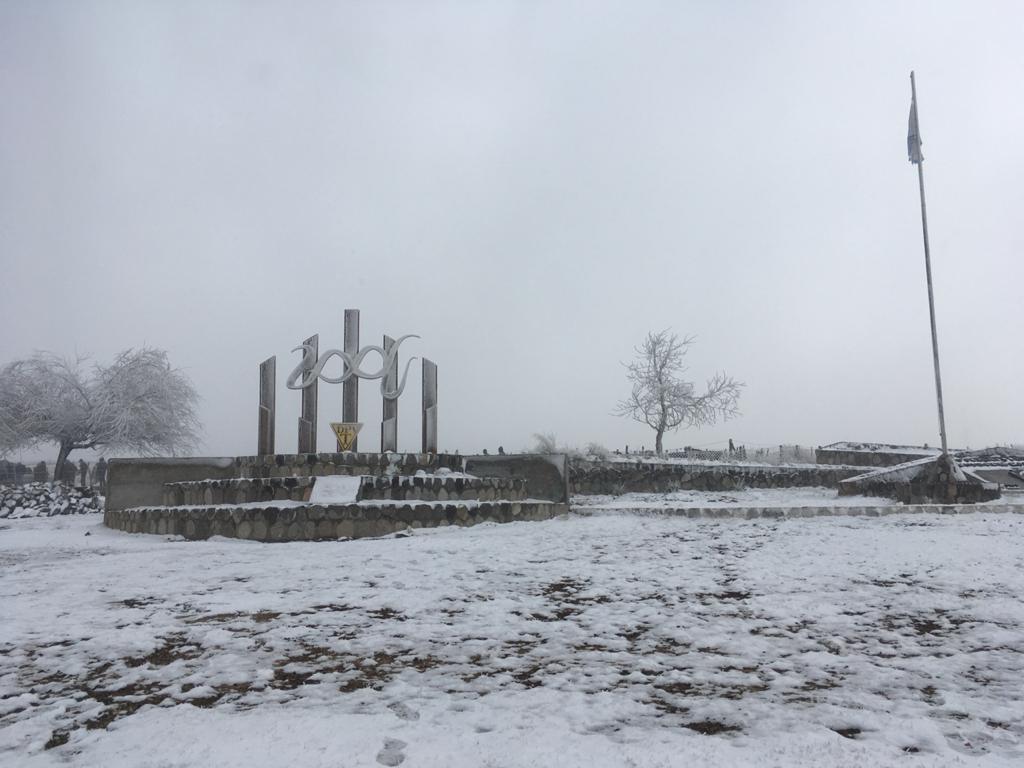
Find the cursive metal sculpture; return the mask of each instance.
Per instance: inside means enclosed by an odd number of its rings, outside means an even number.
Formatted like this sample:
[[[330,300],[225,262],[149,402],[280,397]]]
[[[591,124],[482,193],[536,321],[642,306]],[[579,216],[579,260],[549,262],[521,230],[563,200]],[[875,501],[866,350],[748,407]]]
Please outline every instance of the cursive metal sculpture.
[[[408,338],[421,338],[417,335],[410,334],[399,337],[386,351],[382,346],[370,345],[363,347],[353,354],[336,349],[326,350],[318,359],[315,347],[311,344],[302,344],[291,351],[302,351],[303,356],[301,361],[288,377],[286,385],[289,389],[298,390],[310,386],[319,379],[332,384],[342,383],[353,377],[370,380],[381,379],[381,394],[385,399],[394,400],[400,396],[404,389],[409,368],[415,357],[410,358],[407,362],[402,377],[396,388],[392,390],[387,389],[387,374],[397,356],[401,343]],[[363,371],[360,367],[365,357],[374,352],[381,356],[382,364],[379,370],[375,372]],[[334,357],[341,357],[343,369],[341,376],[331,377],[322,373],[323,367]]]

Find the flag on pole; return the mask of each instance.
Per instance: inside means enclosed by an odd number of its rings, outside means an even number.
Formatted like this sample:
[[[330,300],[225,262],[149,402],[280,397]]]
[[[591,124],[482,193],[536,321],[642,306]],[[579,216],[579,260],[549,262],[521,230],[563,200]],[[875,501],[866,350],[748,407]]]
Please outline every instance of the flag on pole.
[[[922,143],[919,130],[916,100],[916,95],[912,95],[912,101],[910,109],[907,142],[909,161],[915,164],[920,164],[923,159],[921,148]]]

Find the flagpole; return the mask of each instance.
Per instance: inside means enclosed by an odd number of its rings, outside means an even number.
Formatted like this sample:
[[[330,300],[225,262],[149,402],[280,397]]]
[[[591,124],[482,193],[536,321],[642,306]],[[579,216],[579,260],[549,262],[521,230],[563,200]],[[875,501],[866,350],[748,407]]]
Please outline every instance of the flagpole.
[[[930,256],[926,203],[923,176],[923,157],[919,157],[916,163],[918,172],[924,249],[930,317],[932,345],[939,421],[942,451],[943,456],[948,455],[947,435],[945,425],[936,323]],[[919,125],[917,118],[916,85],[913,70],[910,74],[912,90],[912,104],[915,125]]]

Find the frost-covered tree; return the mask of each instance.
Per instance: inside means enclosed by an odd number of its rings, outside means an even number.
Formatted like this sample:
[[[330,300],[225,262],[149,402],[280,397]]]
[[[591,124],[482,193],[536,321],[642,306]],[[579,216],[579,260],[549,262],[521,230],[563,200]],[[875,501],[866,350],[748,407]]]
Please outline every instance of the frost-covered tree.
[[[534,433],[534,446],[526,451],[529,453],[544,454],[551,454],[558,453],[559,449],[556,437],[553,433]]]
[[[675,430],[682,426],[699,426],[713,424],[720,418],[727,419],[739,413],[737,405],[744,384],[722,373],[717,373],[707,381],[705,392],[698,393],[694,384],[681,378],[686,371],[683,361],[688,349],[695,341],[694,337],[681,338],[667,329],[660,332],[649,332],[643,343],[635,349],[636,356],[632,362],[626,365],[628,379],[632,384],[631,395],[618,404],[616,415],[627,416],[652,428],[656,432],[655,449],[658,455],[663,455],[663,437],[666,432]]]
[[[60,477],[66,460],[73,450],[104,447],[122,449],[148,455],[164,452],[174,454],[193,448],[198,442],[197,393],[185,373],[171,367],[164,350],[141,348],[122,351],[109,366],[93,366],[86,371],[84,358],[69,360],[44,352],[5,365],[0,371],[0,455],[50,442],[59,447],[54,477]]]

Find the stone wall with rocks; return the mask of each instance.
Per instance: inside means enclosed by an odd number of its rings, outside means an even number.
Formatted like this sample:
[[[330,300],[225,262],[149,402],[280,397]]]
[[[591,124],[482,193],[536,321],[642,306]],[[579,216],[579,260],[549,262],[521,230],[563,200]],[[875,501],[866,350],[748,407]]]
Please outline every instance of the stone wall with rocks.
[[[451,477],[436,476],[362,476],[356,500],[419,500],[426,501],[471,500],[489,501],[498,500],[521,500],[527,498],[527,481],[491,478]],[[169,483],[164,486],[163,506],[204,506],[290,500],[304,502],[309,500],[317,477],[299,477],[246,478]]]
[[[567,466],[568,460],[566,454],[501,454],[466,456],[465,461],[465,472],[480,477],[526,480],[528,486],[530,497],[562,503],[569,501],[569,490]]]
[[[94,513],[101,511],[103,498],[94,493],[91,489],[66,486],[58,483],[28,483],[20,486],[0,486],[0,518],[20,518]]]
[[[499,500],[522,500],[527,498],[527,480],[518,479],[429,476],[404,476],[384,477],[363,477],[360,485],[358,499],[363,500],[422,500],[427,501],[472,500],[488,501]]]
[[[547,502],[496,501],[492,502],[446,504],[442,503],[315,505],[296,507],[260,507],[256,508],[198,507],[181,508],[151,507],[105,511],[104,519],[105,526],[127,532],[182,536],[191,540],[205,539],[215,535],[267,542],[330,540],[380,536],[412,529],[452,525],[467,526],[485,522],[501,523],[546,519],[567,513],[567,505]]]
[[[869,467],[883,467],[894,466],[918,459],[936,455],[934,451],[923,449],[918,454],[912,451],[890,452],[883,450],[844,450],[825,447],[816,449],[815,454],[816,463],[826,465],[839,465]]]
[[[374,453],[344,452],[346,453],[286,454],[238,457],[234,459],[235,476],[241,478],[264,478],[335,475],[414,475],[419,469],[431,474],[443,468],[455,471],[462,470],[462,457],[456,454]]]
[[[1000,486],[996,483],[987,482],[969,472],[964,472],[948,459],[939,457],[907,463],[903,466],[866,473],[839,483],[839,496],[862,495],[877,496],[895,499],[905,504],[975,504],[999,499],[1001,495]]]
[[[420,470],[431,473],[443,468],[460,472],[463,458],[457,455],[348,453],[329,454],[285,454],[261,456],[229,457],[112,459],[108,467],[106,508],[115,510],[133,507],[156,506],[164,503],[164,486],[170,483],[208,480],[261,479],[337,475],[371,475],[398,474],[413,475]]]
[[[229,504],[238,504],[284,500],[307,501],[313,485],[313,478],[285,477],[283,478],[250,478],[211,480],[172,483],[164,484],[163,501],[164,506],[181,506]]]
[[[956,482],[943,484],[939,492],[935,484],[924,481],[896,482],[881,479],[873,481],[867,481],[852,485],[839,485],[839,496],[858,495],[873,496],[894,499],[908,505],[930,504],[934,503],[949,504],[975,504],[999,499],[1001,495],[998,485],[993,483],[984,483]]]
[[[748,488],[810,487],[837,487],[841,480],[857,475],[863,470],[850,467],[819,466],[793,467],[765,465],[710,465],[631,462],[594,462],[572,459],[569,470],[570,491],[575,495],[601,494],[616,495],[632,492],[660,493],[681,490],[726,491]]]

